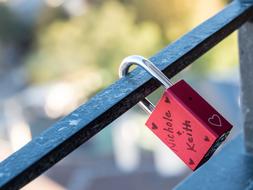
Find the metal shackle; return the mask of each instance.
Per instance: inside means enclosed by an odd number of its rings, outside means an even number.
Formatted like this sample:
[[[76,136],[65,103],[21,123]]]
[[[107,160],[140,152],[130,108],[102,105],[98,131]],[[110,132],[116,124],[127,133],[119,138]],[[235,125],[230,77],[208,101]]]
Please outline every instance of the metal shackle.
[[[129,70],[129,69],[132,65],[136,65],[141,67],[144,69],[155,78],[164,85],[166,89],[172,86],[173,84],[162,72],[160,69],[155,66],[152,62],[145,58],[141,56],[137,55],[133,55],[125,58],[124,59],[121,63],[120,67],[119,68],[119,76],[122,77],[126,76],[128,74]],[[149,114],[152,113],[155,107],[146,97],[145,99],[144,99],[138,103],[141,108],[147,113]]]

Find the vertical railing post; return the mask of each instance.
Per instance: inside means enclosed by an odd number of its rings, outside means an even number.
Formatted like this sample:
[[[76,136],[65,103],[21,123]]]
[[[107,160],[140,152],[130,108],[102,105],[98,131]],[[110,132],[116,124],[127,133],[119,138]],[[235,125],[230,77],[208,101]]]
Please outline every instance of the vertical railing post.
[[[246,152],[249,153],[253,154],[253,22],[246,22],[239,30],[239,49],[240,65],[241,87],[241,100],[243,119],[243,128]],[[253,0],[241,0],[242,4],[247,2],[247,4],[252,3],[253,5]]]

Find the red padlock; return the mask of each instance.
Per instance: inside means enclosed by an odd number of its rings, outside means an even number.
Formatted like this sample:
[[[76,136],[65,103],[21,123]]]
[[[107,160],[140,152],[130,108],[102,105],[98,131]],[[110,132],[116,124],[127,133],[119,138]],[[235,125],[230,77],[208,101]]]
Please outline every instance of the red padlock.
[[[120,69],[120,75],[125,77],[131,65],[135,64],[140,66],[161,82],[166,88],[165,92],[155,108],[146,98],[144,101],[140,102],[140,106],[147,112],[151,114],[146,124],[153,132],[158,137],[188,165],[192,170],[196,170],[200,166],[207,161],[218,147],[226,138],[232,128],[232,125],[208,103],[192,88],[183,80],[181,80],[175,84],[172,84],[168,78],[150,61],[140,56],[129,56],[123,60]]]

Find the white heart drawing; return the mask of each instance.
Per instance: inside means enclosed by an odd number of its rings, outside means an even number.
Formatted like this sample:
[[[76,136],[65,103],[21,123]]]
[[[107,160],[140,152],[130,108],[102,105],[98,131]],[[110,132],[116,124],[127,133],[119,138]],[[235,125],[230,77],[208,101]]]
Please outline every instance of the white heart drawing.
[[[220,117],[216,114],[213,114],[212,116],[208,118],[208,122],[212,125],[217,127],[221,127],[222,125]]]

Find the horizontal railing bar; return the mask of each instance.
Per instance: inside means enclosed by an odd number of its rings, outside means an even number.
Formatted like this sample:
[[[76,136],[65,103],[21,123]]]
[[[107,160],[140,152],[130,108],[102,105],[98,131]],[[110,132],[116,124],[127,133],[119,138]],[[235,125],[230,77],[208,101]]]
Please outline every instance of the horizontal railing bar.
[[[132,107],[138,102],[158,88],[160,84],[144,71],[139,68],[137,68],[126,77],[119,80],[93,97],[88,102],[81,106],[70,114],[53,125],[22,148],[0,163],[0,189],[16,189],[20,188],[41,174],[97,133],[106,126]],[[253,9],[249,4],[243,5],[236,1],[226,7],[219,13],[197,27],[149,59],[153,62],[170,78],[175,75],[186,67],[239,27],[253,16]]]

